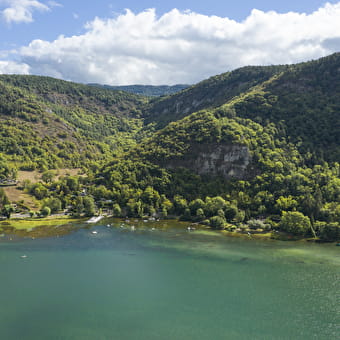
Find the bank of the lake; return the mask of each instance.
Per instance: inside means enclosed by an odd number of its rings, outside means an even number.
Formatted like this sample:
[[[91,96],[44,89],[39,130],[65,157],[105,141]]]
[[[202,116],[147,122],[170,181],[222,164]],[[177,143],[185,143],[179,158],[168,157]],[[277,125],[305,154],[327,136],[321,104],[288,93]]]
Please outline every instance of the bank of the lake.
[[[62,234],[66,234],[74,230],[74,225],[87,221],[90,219],[85,217],[78,218],[67,215],[54,215],[43,218],[14,218],[0,221],[0,232],[22,236],[45,237],[57,236]],[[243,239],[278,240],[283,241],[321,242],[318,238],[307,238],[299,237],[283,232],[272,231],[244,230],[239,230],[236,228],[232,231],[224,229],[220,230],[216,230],[208,226],[196,223],[181,221],[177,219],[156,220],[152,219],[125,219],[102,216],[98,222],[101,223],[105,223],[105,221],[113,221],[116,223],[125,223],[128,225],[136,225],[148,223],[157,229],[164,221],[168,225],[176,225],[192,231],[196,230],[201,230],[214,231],[230,237],[235,237]]]
[[[75,224],[84,222],[87,219],[83,218],[75,218],[68,216],[64,216],[60,215],[56,216],[51,216],[43,218],[13,218],[0,221],[0,233],[7,234],[22,236],[41,237],[47,237],[56,236],[62,234],[66,234],[70,232],[74,229]]]

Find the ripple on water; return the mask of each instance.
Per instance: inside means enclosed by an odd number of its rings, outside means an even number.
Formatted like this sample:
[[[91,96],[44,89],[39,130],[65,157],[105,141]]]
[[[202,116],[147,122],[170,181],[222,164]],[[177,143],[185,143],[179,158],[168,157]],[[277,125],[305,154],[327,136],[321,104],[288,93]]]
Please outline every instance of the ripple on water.
[[[182,223],[178,225],[162,223],[161,229],[157,229],[157,223],[141,223],[134,221],[122,225],[106,220],[103,225],[99,224],[60,237],[33,240],[27,239],[1,243],[0,252],[0,263],[2,270],[0,289],[7,294],[1,295],[0,316],[0,326],[2,338],[7,340],[48,338],[73,339],[109,339],[115,337],[121,339],[234,339],[308,339],[329,340],[336,339],[339,322],[339,248],[326,245],[304,244],[297,242],[260,241],[227,237],[220,233],[197,229],[190,233]],[[136,226],[135,231],[131,231],[131,224]],[[24,254],[28,257],[24,260],[19,257]]]

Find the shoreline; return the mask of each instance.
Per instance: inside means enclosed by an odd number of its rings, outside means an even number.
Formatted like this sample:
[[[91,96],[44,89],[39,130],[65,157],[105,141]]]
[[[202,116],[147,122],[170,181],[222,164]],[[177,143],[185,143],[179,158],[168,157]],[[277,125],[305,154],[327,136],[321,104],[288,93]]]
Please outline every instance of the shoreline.
[[[183,223],[183,227],[194,232],[196,230],[205,230],[208,232],[219,232],[223,235],[229,237],[237,237],[246,239],[279,241],[294,242],[319,243],[337,243],[336,241],[332,242],[327,242],[312,238],[303,238],[281,232],[268,231],[256,232],[256,230],[249,232],[229,231],[224,229],[220,230],[214,229],[205,225],[182,221],[175,219],[168,219],[157,221],[146,221],[142,219],[138,219],[132,218],[131,221],[123,218],[117,218],[110,216],[103,216],[94,223],[87,223],[92,218],[86,217],[76,217],[61,215],[53,215],[43,218],[12,218],[0,221],[0,235],[13,235],[21,237],[29,237],[38,238],[51,237],[65,235],[81,228],[89,228],[95,225],[104,219],[114,220],[118,223],[149,223],[154,225],[158,223]],[[83,224],[80,228],[78,224]]]
[[[7,235],[11,236],[26,237],[37,238],[54,237],[68,234],[74,230],[80,228],[76,226],[78,223],[82,223],[87,219],[83,218],[76,218],[68,216],[59,216],[53,215],[48,217],[42,218],[13,218],[0,221],[0,235],[2,236]]]

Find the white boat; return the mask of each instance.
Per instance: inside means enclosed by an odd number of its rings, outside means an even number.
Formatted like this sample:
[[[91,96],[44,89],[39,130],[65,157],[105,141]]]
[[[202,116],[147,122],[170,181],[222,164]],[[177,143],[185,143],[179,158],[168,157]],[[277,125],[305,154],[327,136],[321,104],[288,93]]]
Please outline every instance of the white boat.
[[[92,217],[88,220],[84,223],[96,223],[100,221],[104,216],[94,216]]]

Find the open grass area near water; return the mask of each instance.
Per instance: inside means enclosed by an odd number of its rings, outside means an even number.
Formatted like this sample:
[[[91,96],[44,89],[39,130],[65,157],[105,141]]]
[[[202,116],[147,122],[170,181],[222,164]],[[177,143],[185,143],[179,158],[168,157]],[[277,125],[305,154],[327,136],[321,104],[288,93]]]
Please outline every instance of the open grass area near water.
[[[37,227],[48,226],[57,226],[79,221],[83,221],[85,219],[70,218],[67,216],[64,217],[62,216],[58,217],[39,218],[17,219],[11,219],[0,222],[0,229],[3,228],[9,228],[7,227],[13,228],[17,230],[29,230]]]

